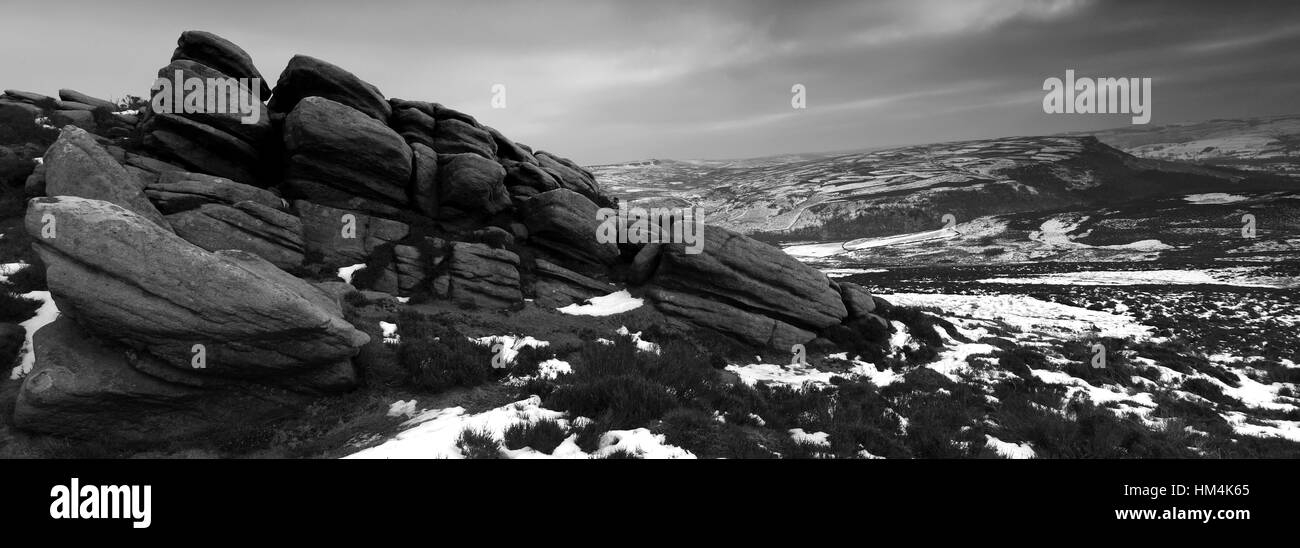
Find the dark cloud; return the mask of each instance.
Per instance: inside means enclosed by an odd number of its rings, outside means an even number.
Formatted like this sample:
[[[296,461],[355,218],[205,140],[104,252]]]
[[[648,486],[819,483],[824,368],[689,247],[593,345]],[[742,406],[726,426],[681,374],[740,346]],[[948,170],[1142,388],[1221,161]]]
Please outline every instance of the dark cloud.
[[[715,1],[466,1],[450,2],[322,2],[270,5],[264,2],[9,2],[0,25],[0,85],[46,92],[69,86],[103,96],[143,94],[181,29],[199,28],[225,35],[248,49],[264,73],[273,78],[293,53],[306,53],[332,61],[379,85],[390,96],[436,100],[470,112],[519,140],[594,163],[653,157],[694,158],[746,156],[1100,128],[1128,123],[1127,116],[1052,116],[1041,111],[1042,80],[1073,68],[1082,75],[1148,77],[1154,80],[1153,123],[1295,112],[1300,99],[1300,3],[1291,1],[1238,2],[1081,0]],[[790,109],[790,87],[797,82],[808,88],[808,110]],[[490,88],[497,83],[507,84],[508,109],[490,109]]]

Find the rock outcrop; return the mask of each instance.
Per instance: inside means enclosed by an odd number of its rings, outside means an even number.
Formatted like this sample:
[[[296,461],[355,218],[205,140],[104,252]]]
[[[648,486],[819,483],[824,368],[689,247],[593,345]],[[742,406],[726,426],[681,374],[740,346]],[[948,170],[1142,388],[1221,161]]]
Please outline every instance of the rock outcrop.
[[[34,368],[26,377],[15,405],[13,420],[18,427],[33,431],[77,437],[111,436],[115,441],[147,442],[165,438],[185,438],[290,413],[310,400],[307,396],[284,390],[252,384],[235,382],[210,386],[166,380],[143,372],[151,358],[140,355],[127,346],[101,340],[86,332],[71,319],[63,317],[39,330],[33,338],[36,359]]]
[[[318,97],[347,106],[386,125],[393,110],[378,88],[343,69],[327,62],[304,55],[296,55],[290,61],[276,84],[274,95],[267,106],[271,109],[285,114],[295,110],[299,102],[309,97]]]
[[[617,244],[612,242],[606,243],[599,242],[596,238],[600,224],[597,205],[582,194],[562,188],[540,194],[530,199],[525,205],[524,223],[529,231],[531,242],[562,259],[592,266],[608,266],[616,262],[620,254]]]
[[[704,245],[700,253],[691,254],[684,243],[661,244],[657,269],[650,280],[650,284],[672,291],[690,294],[753,312],[813,331],[841,323],[848,315],[843,298],[832,286],[824,274],[805,265],[777,248],[723,228],[707,227],[703,231]]]
[[[519,257],[510,251],[491,248],[483,244],[475,243],[453,242],[450,247],[446,273],[434,280],[434,293],[457,302],[487,308],[507,308],[522,302],[522,296],[520,288]]]
[[[235,250],[245,251],[265,259],[278,268],[290,270],[302,265],[304,257],[304,248],[302,224],[299,217],[254,201],[240,201],[232,205],[208,204],[167,216],[167,220],[179,236],[208,251]]]
[[[261,83],[259,90],[264,99],[272,94],[269,84],[255,66],[250,56],[246,51],[229,41],[212,33],[201,31],[184,31],[178,40],[178,45],[172,56],[172,60],[188,60],[202,64],[234,78],[257,78]]]
[[[146,196],[140,181],[131,175],[95,141],[91,135],[79,128],[65,126],[58,141],[46,152],[45,193],[57,196],[73,196],[110,202],[130,210],[160,227],[168,227],[168,223]]]
[[[372,216],[356,211],[336,208],[303,200],[293,202],[293,206],[302,221],[305,252],[310,256],[312,261],[331,269],[363,263],[385,246],[391,246],[404,239],[410,234],[410,226],[401,222]]]
[[[505,170],[500,164],[476,154],[466,153],[444,153],[438,156],[439,164],[437,170],[438,204],[440,208],[448,208],[452,210],[440,213],[446,215],[454,215],[468,213],[478,213],[495,214],[512,206],[504,184]]]
[[[154,113],[143,125],[144,144],[157,154],[167,159],[174,160],[187,169],[229,179],[246,184],[257,184],[262,156],[256,146],[214,127],[173,114]]]
[[[107,202],[65,196],[32,200],[27,213],[27,230],[37,238],[36,249],[47,269],[47,283],[61,312],[76,319],[97,334],[147,352],[175,368],[203,375],[250,378],[299,373],[349,360],[368,339],[341,318],[339,307],[313,286],[278,269],[260,257],[240,251],[208,252],[137,214]],[[54,218],[58,228],[56,237],[40,238],[44,217]],[[206,367],[191,369],[195,345],[203,345]]]
[[[287,210],[287,203],[275,193],[265,189],[233,182],[224,178],[176,170],[154,174],[152,179],[144,188],[146,196],[165,214],[175,213],[199,207],[205,204],[233,205],[240,202],[253,202],[273,209]]]
[[[387,126],[346,105],[328,99],[312,96],[299,101],[285,122],[284,141],[286,156],[286,186],[317,202],[344,205],[330,198],[339,194],[376,201],[398,209],[408,202],[407,188],[411,179],[412,163],[411,149],[399,135]],[[332,189],[333,193],[317,193],[322,186]]]
[[[141,127],[144,144],[154,153],[176,162],[191,170],[222,177],[246,184],[259,184],[268,175],[267,157],[273,148],[275,135],[268,109],[260,100],[253,106],[257,110],[256,123],[248,123],[247,114],[240,112],[228,102],[226,111],[209,112],[204,104],[203,112],[185,112],[174,105],[168,113],[149,112]],[[158,71],[158,78],[173,80],[177,71],[184,78],[218,79],[236,82],[233,92],[246,95],[254,91],[264,101],[271,92],[246,51],[218,36],[203,31],[187,31],[181,35],[169,63]],[[242,88],[244,78],[259,78],[257,89]]]
[[[84,437],[106,429],[140,440],[186,435],[297,410],[313,397],[349,389],[360,381],[351,360],[371,338],[344,319],[344,303],[355,300],[354,287],[371,295],[413,296],[483,314],[512,314],[527,307],[554,309],[625,289],[655,307],[650,313],[686,333],[708,330],[749,346],[784,350],[865,318],[874,318],[878,300],[856,284],[836,283],[771,246],[721,228],[704,226],[702,250],[680,243],[622,244],[601,239],[602,209],[618,206],[589,171],[570,159],[519,144],[470,115],[434,102],[384,98],[377,87],[330,63],[300,54],[291,59],[254,124],[227,113],[108,112],[105,104],[69,91],[55,98],[10,90],[0,97],[0,117],[40,131],[38,120],[58,114],[82,127],[65,127],[39,167],[26,164],[12,179],[25,181],[31,200],[25,219],[62,318],[37,332],[36,365],[24,381],[14,420],[25,429]],[[218,35],[188,30],[159,74],[215,78],[262,78],[248,53]],[[254,90],[264,97],[271,91],[263,79]],[[351,271],[350,284],[334,277]]]
[[[539,259],[534,263],[532,272],[535,278],[533,285],[533,294],[538,305],[550,308],[558,308],[581,302],[594,297],[608,294],[617,290],[617,286],[588,277],[545,260]]]

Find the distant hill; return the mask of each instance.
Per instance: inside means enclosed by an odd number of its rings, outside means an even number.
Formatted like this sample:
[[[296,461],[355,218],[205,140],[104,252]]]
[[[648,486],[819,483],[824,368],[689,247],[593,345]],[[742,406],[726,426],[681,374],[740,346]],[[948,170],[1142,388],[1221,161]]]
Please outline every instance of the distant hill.
[[[822,156],[812,155],[725,162],[664,160],[592,167],[592,171],[611,194],[638,204],[696,205],[704,209],[709,222],[771,240],[821,240],[872,237],[932,230],[943,226],[942,218],[949,213],[961,222],[982,216],[1118,204],[1142,198],[1204,192],[1234,192],[1295,189],[1296,181],[1268,174],[1134,156],[1087,135],[1008,138],[900,147],[874,151]]]
[[[1139,157],[1166,160],[1184,161],[1254,171],[1300,176],[1300,114],[1247,119],[1222,119],[1158,126],[1131,126],[1098,132],[1087,132],[1103,142]]]

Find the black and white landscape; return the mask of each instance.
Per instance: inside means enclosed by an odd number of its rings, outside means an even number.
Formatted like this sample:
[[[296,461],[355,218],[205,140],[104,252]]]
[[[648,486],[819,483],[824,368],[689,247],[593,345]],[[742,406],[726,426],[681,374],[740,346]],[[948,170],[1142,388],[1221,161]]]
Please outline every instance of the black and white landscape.
[[[448,28],[446,39],[380,29],[361,4],[320,6],[318,32],[170,13],[166,41],[131,45],[129,68],[147,60],[148,71],[109,77],[93,66],[0,70],[21,83],[65,79],[49,89],[5,89],[0,106],[0,457],[543,458],[1300,458],[1300,88],[1296,7],[1287,3],[966,2],[770,2],[561,4],[461,9],[501,44]],[[1128,112],[1056,115],[1044,111],[1042,82],[1076,69],[1098,76],[1152,77],[1151,124],[1131,124]],[[700,241],[607,240],[604,219],[621,208],[701,213]],[[232,79],[253,107],[247,112],[199,112],[159,103],[149,84],[173,78]],[[414,11],[384,25],[415,25],[429,14]],[[533,28],[541,16],[565,20],[558,30]],[[437,12],[445,29],[460,13],[449,6]],[[442,48],[430,69],[420,48]]]

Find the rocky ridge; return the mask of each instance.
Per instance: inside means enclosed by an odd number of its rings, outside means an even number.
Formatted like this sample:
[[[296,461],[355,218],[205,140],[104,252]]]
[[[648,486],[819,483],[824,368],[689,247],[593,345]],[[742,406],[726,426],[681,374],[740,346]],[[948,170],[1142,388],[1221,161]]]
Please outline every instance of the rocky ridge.
[[[833,348],[848,327],[873,318],[877,300],[858,285],[835,281],[768,245],[720,227],[705,226],[703,253],[690,254],[682,244],[618,244],[597,242],[598,208],[617,205],[589,170],[566,158],[517,143],[466,114],[436,103],[384,97],[379,88],[326,61],[299,54],[281,74],[257,124],[240,124],[221,114],[113,113],[111,105],[72,92],[55,99],[13,90],[0,97],[0,114],[35,127],[84,111],[65,122],[39,167],[27,175],[27,226],[61,317],[35,334],[35,366],[26,374],[15,410],[15,423],[32,431],[87,437],[108,430],[143,440],[177,436],[293,412],[314,397],[353,389],[365,375],[355,358],[366,345],[383,344],[346,320],[347,301],[377,292],[509,314],[531,307],[558,308],[623,289],[646,300],[669,326],[688,332],[710,332],[747,347],[786,351],[796,343]],[[176,72],[203,77],[261,78],[248,53],[214,34],[188,30],[160,75]],[[346,269],[350,284],[335,276]]]

